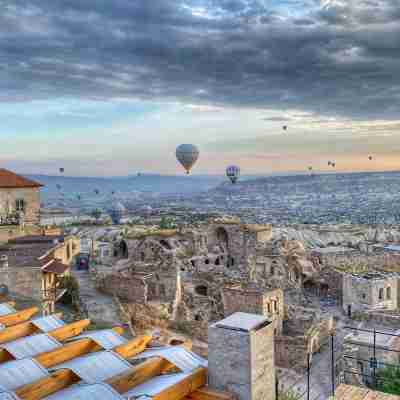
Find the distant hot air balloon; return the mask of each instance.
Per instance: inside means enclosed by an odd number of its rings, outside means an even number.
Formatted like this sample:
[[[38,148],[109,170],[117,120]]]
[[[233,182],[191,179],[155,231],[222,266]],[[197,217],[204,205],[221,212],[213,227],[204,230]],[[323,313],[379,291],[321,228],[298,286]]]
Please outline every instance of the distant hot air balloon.
[[[332,162],[331,164],[334,169],[336,165],[336,162]]]
[[[138,171],[137,176],[140,177],[141,175],[140,171],[139,173]]]
[[[62,167],[60,167],[59,170],[60,173],[64,173],[64,168]]]
[[[283,127],[284,132],[285,131],[287,130],[287,126],[285,124]]]
[[[95,189],[94,192],[97,196],[99,194],[99,190],[97,189]]]
[[[111,194],[114,195],[115,193],[115,191],[112,191]]]
[[[234,185],[240,177],[240,169],[239,167],[234,165],[231,165],[226,168],[226,175],[230,180]]]
[[[180,144],[176,149],[176,157],[178,161],[179,161],[186,171],[187,174],[189,174],[191,169],[196,162],[199,156],[199,152],[198,148],[194,145],[190,144]]]
[[[370,161],[374,158],[371,156],[368,157]]]

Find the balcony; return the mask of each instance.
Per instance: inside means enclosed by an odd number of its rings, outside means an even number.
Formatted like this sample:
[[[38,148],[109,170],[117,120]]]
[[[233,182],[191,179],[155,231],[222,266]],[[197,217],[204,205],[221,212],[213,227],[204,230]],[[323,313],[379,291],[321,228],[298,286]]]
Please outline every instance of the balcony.
[[[20,219],[18,214],[8,214],[6,215],[0,215],[0,226],[18,226],[20,223]]]

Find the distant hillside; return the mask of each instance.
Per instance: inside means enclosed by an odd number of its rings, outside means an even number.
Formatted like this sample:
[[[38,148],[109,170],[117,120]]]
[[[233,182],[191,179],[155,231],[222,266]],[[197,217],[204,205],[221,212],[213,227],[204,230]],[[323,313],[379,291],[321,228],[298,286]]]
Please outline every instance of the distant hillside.
[[[107,178],[87,177],[76,177],[58,176],[36,175],[27,175],[28,178],[35,180],[46,186],[42,189],[43,197],[55,195],[59,192],[57,185],[61,186],[61,191],[67,193],[93,193],[98,189],[100,193],[123,192],[121,193],[138,192],[144,192],[166,194],[188,194],[206,191],[216,186],[222,182],[224,178],[216,176],[185,176],[187,175],[177,176],[147,175],[124,177]]]

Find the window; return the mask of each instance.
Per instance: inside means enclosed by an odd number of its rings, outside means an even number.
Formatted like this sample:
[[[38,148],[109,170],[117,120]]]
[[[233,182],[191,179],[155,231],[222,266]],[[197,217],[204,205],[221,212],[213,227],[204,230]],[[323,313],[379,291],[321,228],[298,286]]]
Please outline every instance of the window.
[[[387,300],[390,300],[391,298],[391,287],[387,287],[386,292],[386,296]]]
[[[195,289],[196,294],[203,296],[207,296],[208,294],[208,289],[207,287],[203,285],[198,285],[200,286],[196,286]]]
[[[273,266],[271,266],[270,270],[270,274],[273,275],[275,274],[275,267]]]
[[[25,209],[25,203],[24,199],[17,199],[16,202],[16,211],[24,211]]]
[[[278,305],[276,300],[273,301],[273,306],[274,312],[277,312],[278,310]]]
[[[378,296],[379,300],[383,300],[384,295],[384,291],[383,288],[380,288],[379,290],[379,294]]]
[[[267,310],[270,315],[271,312],[271,305],[269,302],[267,305]]]

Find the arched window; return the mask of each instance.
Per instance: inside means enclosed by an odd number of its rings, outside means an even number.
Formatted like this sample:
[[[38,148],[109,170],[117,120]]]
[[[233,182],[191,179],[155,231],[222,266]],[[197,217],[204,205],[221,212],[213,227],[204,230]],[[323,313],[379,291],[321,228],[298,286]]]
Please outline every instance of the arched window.
[[[382,287],[381,289],[380,287],[378,296],[379,300],[383,300],[384,296],[384,291]]]
[[[270,270],[270,274],[273,275],[275,274],[275,267],[273,266],[271,266]]]
[[[220,259],[217,257],[215,260],[215,265],[218,266],[220,265]]]
[[[386,292],[386,296],[387,300],[390,300],[391,298],[391,287],[387,287]]]
[[[205,259],[205,264],[208,265],[210,264],[210,260],[208,259],[209,258]]]

